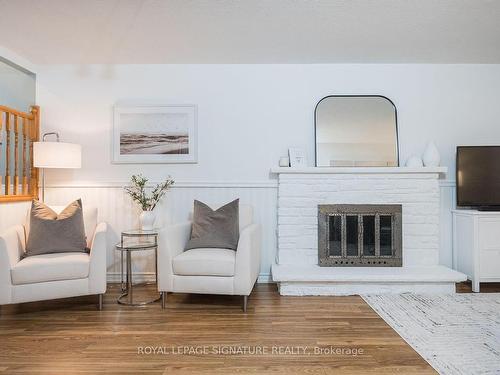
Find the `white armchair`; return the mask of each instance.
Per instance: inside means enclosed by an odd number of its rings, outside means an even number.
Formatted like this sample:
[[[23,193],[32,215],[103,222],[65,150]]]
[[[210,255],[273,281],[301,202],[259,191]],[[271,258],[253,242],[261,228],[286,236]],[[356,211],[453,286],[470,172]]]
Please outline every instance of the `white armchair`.
[[[106,235],[107,227],[106,223],[97,224],[97,208],[84,208],[84,223],[90,254],[73,252],[39,255],[22,258],[29,232],[29,213],[26,224],[12,227],[0,235],[0,305],[10,304],[95,294],[99,296],[99,309],[102,309],[102,297],[106,290]],[[64,207],[50,207],[57,212],[63,211]]]
[[[183,251],[190,237],[191,221],[166,227],[159,236],[158,265],[158,289],[162,297],[162,308],[165,308],[167,292],[237,295],[243,296],[243,310],[246,311],[247,299],[251,292],[259,274],[261,242],[260,235],[260,225],[253,223],[253,210],[251,206],[239,205],[239,219],[240,235],[237,250],[233,250],[213,248],[194,249]]]

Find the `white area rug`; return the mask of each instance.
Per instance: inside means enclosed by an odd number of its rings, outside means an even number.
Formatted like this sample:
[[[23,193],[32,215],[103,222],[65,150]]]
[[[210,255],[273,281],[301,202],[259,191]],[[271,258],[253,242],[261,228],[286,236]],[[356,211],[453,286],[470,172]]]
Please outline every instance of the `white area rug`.
[[[410,294],[392,295],[363,296],[363,298],[385,321],[435,369],[441,374],[500,374],[500,292],[489,294],[462,294],[434,296],[427,296]]]

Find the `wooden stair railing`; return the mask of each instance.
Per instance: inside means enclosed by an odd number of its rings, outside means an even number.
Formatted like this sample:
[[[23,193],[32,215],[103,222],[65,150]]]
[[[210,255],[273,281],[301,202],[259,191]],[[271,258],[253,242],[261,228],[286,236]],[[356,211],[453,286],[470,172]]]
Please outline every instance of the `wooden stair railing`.
[[[23,112],[4,106],[0,106],[0,202],[28,201],[34,198],[38,198],[38,169],[33,166],[33,143],[39,141],[40,111],[38,106],[32,106],[30,113]],[[1,146],[5,142],[5,149]]]

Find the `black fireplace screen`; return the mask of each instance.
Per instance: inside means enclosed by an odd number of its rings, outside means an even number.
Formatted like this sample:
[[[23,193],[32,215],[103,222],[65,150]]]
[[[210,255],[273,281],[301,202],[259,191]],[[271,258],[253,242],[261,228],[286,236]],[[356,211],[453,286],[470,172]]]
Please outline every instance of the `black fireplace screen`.
[[[318,205],[318,253],[320,266],[367,266],[398,267],[402,266],[402,205],[343,205]]]

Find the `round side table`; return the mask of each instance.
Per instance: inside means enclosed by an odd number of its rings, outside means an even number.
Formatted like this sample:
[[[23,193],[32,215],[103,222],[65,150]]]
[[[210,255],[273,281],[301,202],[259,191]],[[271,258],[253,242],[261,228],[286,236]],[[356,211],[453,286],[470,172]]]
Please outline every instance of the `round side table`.
[[[129,230],[121,232],[121,240],[116,246],[116,250],[120,251],[121,255],[120,269],[121,281],[121,294],[116,301],[120,304],[134,306],[143,306],[160,300],[160,295],[152,299],[141,301],[134,300],[134,287],[148,285],[157,285],[157,261],[158,239],[159,230],[155,229],[151,230]],[[149,251],[154,250],[155,260],[155,283],[147,282],[136,284],[133,283],[132,261],[132,252],[138,252]],[[124,275],[123,258],[125,253],[126,259],[126,279],[124,282]]]

